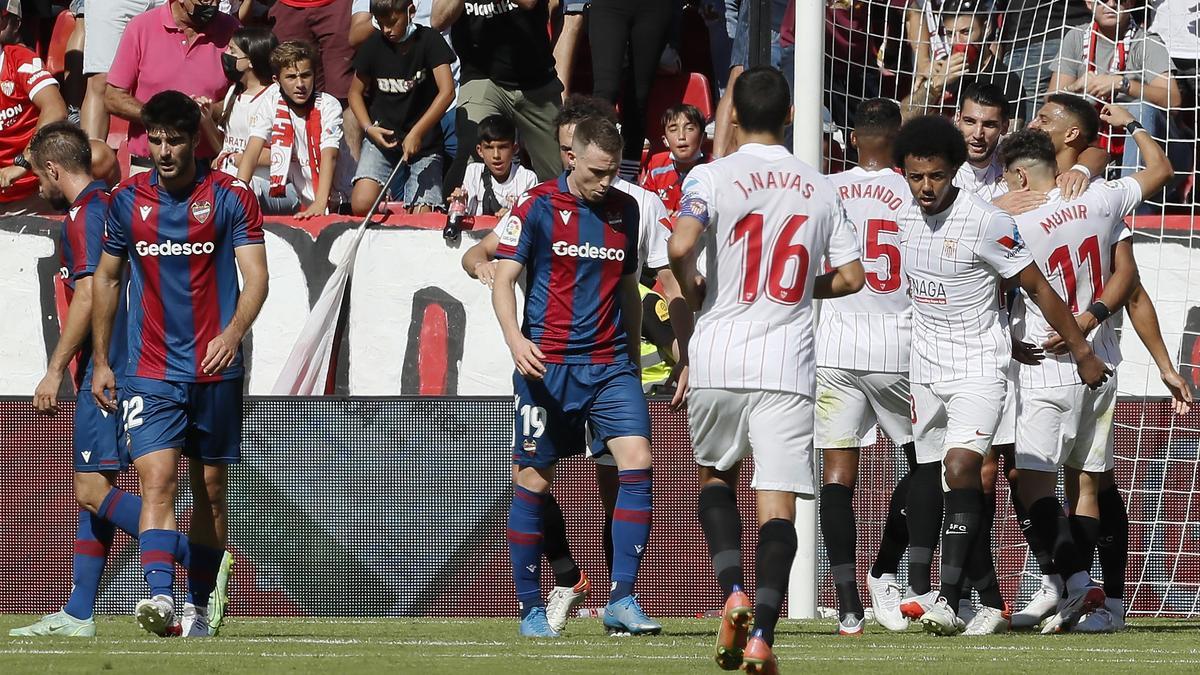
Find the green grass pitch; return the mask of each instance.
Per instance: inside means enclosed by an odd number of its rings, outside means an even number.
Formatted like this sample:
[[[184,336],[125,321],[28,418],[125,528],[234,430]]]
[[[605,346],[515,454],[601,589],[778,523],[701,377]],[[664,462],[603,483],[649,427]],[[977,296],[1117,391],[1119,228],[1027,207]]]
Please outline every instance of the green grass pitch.
[[[663,636],[639,638],[605,636],[597,619],[573,619],[560,640],[527,640],[517,637],[515,619],[318,619],[231,618],[223,637],[207,640],[157,639],[140,632],[131,617],[100,617],[97,639],[36,639],[7,637],[7,631],[36,617],[9,615],[0,618],[0,673],[250,673],[266,675],[277,673],[400,673],[501,674],[648,673],[653,675],[721,673],[709,655],[716,619],[667,619]],[[1122,634],[1044,636],[1018,633],[984,638],[937,638],[920,633],[916,626],[905,634],[891,634],[870,623],[863,638],[840,638],[832,634],[833,621],[784,621],[777,634],[777,650],[783,672],[839,671],[1012,672],[1179,672],[1200,670],[1200,621],[1140,620]]]

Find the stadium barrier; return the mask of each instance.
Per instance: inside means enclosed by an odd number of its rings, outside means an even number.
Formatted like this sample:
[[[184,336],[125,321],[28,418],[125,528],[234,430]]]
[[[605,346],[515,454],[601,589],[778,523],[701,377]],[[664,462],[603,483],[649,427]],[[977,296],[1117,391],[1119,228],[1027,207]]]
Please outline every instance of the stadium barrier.
[[[279,616],[516,616],[504,533],[510,489],[511,399],[462,397],[349,398],[250,397],[245,403],[243,461],[230,471],[231,548],[236,558],[231,614]],[[1197,550],[1197,447],[1196,416],[1174,422],[1164,402],[1122,399],[1117,409],[1118,482],[1127,493],[1131,524],[1127,595],[1135,616],[1195,616],[1200,598],[1200,554]],[[71,489],[71,400],[53,417],[36,416],[27,397],[0,399],[0,468],[8,479],[0,504],[0,612],[43,613],[56,610],[66,598],[71,584],[71,551],[77,511]],[[719,608],[721,601],[696,515],[697,488],[684,416],[660,400],[650,401],[655,469],[654,524],[637,591],[652,616],[693,616]],[[554,491],[565,512],[573,552],[593,582],[592,607],[602,604],[608,584],[600,540],[602,513],[588,460],[565,460]],[[903,456],[885,441],[864,452],[857,502],[860,582],[877,547],[891,486],[904,469]],[[1010,602],[1028,597],[1036,584],[1036,564],[1028,557],[1000,479],[995,546],[1005,596]],[[101,588],[98,612],[127,614],[145,591],[135,543],[118,533]],[[746,520],[744,554],[754,551],[753,500],[746,469],[738,496]],[[820,545],[818,599],[823,607],[834,602],[827,560]],[[181,480],[180,521],[186,527],[190,496]],[[136,489],[135,476],[129,471],[120,478],[123,487]],[[546,565],[542,587],[553,584]]]

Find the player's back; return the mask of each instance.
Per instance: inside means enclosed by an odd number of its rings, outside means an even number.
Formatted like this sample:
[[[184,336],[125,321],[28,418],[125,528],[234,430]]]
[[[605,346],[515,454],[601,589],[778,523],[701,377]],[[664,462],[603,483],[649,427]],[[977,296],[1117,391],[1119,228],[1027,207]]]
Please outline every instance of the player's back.
[[[691,170],[685,189],[685,200],[697,197],[706,203],[710,217],[706,244],[707,288],[691,344],[691,373],[694,386],[789,391],[811,395],[815,376],[811,299],[814,279],[826,255],[835,268],[860,257],[856,235],[832,186],[824,176],[780,146],[747,144],[731,155]]]
[[[1093,183],[1083,195],[1071,201],[1064,200],[1055,188],[1050,194],[1046,205],[1015,217],[1021,236],[1043,274],[1074,315],[1082,312],[1098,299],[1112,275],[1112,250],[1117,243],[1133,235],[1122,219],[1134,210],[1141,199],[1141,188],[1133,178],[1124,178],[1117,181]],[[1079,382],[1074,361],[1070,355],[1047,355],[1038,366],[1022,366],[1020,373],[1022,386],[1040,387],[1072,385]],[[1022,295],[1014,308],[1014,328],[1018,338],[1040,345],[1053,331],[1038,307]],[[1112,322],[1102,322],[1089,337],[1096,354],[1110,366],[1118,365],[1121,357],[1117,337]]]
[[[856,167],[829,177],[858,233],[863,258],[865,285],[858,293],[822,301],[817,338],[817,362],[819,366],[885,372],[904,372],[908,370],[911,329],[911,309],[907,282],[901,271],[898,218],[901,210],[912,203],[911,192],[903,176],[890,169],[871,171]]]

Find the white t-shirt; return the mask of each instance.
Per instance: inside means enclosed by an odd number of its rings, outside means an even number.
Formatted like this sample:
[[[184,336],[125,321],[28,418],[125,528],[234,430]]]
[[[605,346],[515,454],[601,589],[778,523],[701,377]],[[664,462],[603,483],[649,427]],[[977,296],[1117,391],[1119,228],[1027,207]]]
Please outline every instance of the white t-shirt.
[[[1012,217],[975,195],[960,189],[953,204],[938,214],[928,217],[915,202],[900,214],[902,268],[906,276],[913,309],[910,366],[910,381],[915,384],[927,384],[976,377],[1005,379],[1012,355],[1006,316],[1000,305],[1000,281],[1013,277],[1034,261],[1021,242]]]
[[[978,196],[989,202],[993,201],[995,198],[1008,192],[1008,187],[1003,177],[1003,167],[999,164],[998,152],[993,152],[991,162],[985,167],[981,169],[974,166],[969,162],[965,162],[960,166],[952,184],[962,189]]]
[[[493,177],[492,184],[493,193],[503,208],[510,209],[521,194],[538,184],[536,174],[518,163],[514,162],[506,181],[502,183]],[[463,183],[463,188],[468,196],[467,215],[483,215],[482,202],[485,191],[483,175],[487,168],[483,163],[473,162],[466,167]]]
[[[661,255],[662,260],[666,261],[666,238],[670,233],[671,222],[665,206],[658,195],[618,176],[610,186],[634,198],[638,205],[639,217],[639,247],[638,256],[639,266],[650,265],[651,269],[664,266],[665,262],[657,267],[649,262],[652,258],[656,259]]]
[[[1142,201],[1141,186],[1130,176],[1115,181],[1094,184],[1078,198],[1068,202],[1062,199],[1057,188],[1049,192],[1047,204],[1015,217],[1021,236],[1040,269],[1074,315],[1081,313],[1100,297],[1100,293],[1112,275],[1112,249],[1119,242],[1133,236],[1123,219],[1132,213]],[[1019,386],[1034,388],[1067,386],[1081,383],[1073,356],[1047,354],[1037,366],[1020,365]],[[1021,293],[1014,307],[1014,334],[1023,341],[1041,345],[1053,331],[1038,306]],[[1114,370],[1121,360],[1119,341],[1111,321],[1106,321],[1094,330],[1089,339],[1097,356]]]
[[[826,256],[834,268],[860,258],[858,235],[829,179],[782,147],[747,143],[733,154],[693,169],[684,182],[681,213],[696,215],[706,223],[707,290],[689,347],[692,385],[698,388],[744,389],[788,392],[814,397],[815,365],[812,299],[813,284]]]
[[[306,128],[306,122],[292,111],[291,115],[294,132],[294,142],[288,180],[295,185],[305,205],[315,200],[315,189],[309,164]],[[314,105],[320,112],[321,128],[320,149],[339,148],[343,145],[342,108],[338,100],[329,94],[320,92]],[[275,113],[281,95],[277,89],[275,94],[266,98],[270,103],[264,103],[271,112],[259,120],[257,125],[251,127],[250,136],[265,139],[269,148]],[[335,176],[334,188],[331,192],[343,190],[339,176],[345,173],[339,170]],[[344,149],[339,154],[339,167],[351,164]]]
[[[224,143],[221,153],[227,155],[244,151],[253,128],[261,125],[266,118],[269,125],[273,119],[278,95],[278,85],[274,83],[255,94],[242,93],[233,101],[234,87],[230,88],[225,97],[224,104],[226,110],[233,106],[226,125]],[[237,160],[227,156],[218,169],[230,175],[236,176],[238,169]],[[255,169],[254,176],[264,179],[269,179],[269,167],[261,166]]]
[[[1155,0],[1153,10],[1153,19],[1150,24],[1150,32],[1159,35],[1163,40],[1171,57],[1181,59],[1200,59],[1200,37],[1197,36],[1196,25],[1200,20],[1200,6],[1192,0]]]
[[[856,294],[822,301],[817,333],[817,366],[894,373],[908,373],[911,333],[911,308],[906,280],[901,271],[898,216],[901,210],[912,203],[911,192],[904,177],[892,170],[869,171],[857,167],[829,177],[858,232],[866,280],[864,288]]]

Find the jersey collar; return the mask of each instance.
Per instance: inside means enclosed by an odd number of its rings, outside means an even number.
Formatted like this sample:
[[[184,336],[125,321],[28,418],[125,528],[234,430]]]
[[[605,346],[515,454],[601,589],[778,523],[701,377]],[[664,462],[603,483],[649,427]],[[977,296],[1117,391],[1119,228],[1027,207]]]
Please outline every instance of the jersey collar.
[[[76,207],[81,205],[96,191],[107,191],[107,185],[102,181],[98,180],[94,180],[85,187],[79,194],[73,202],[72,207]]]

